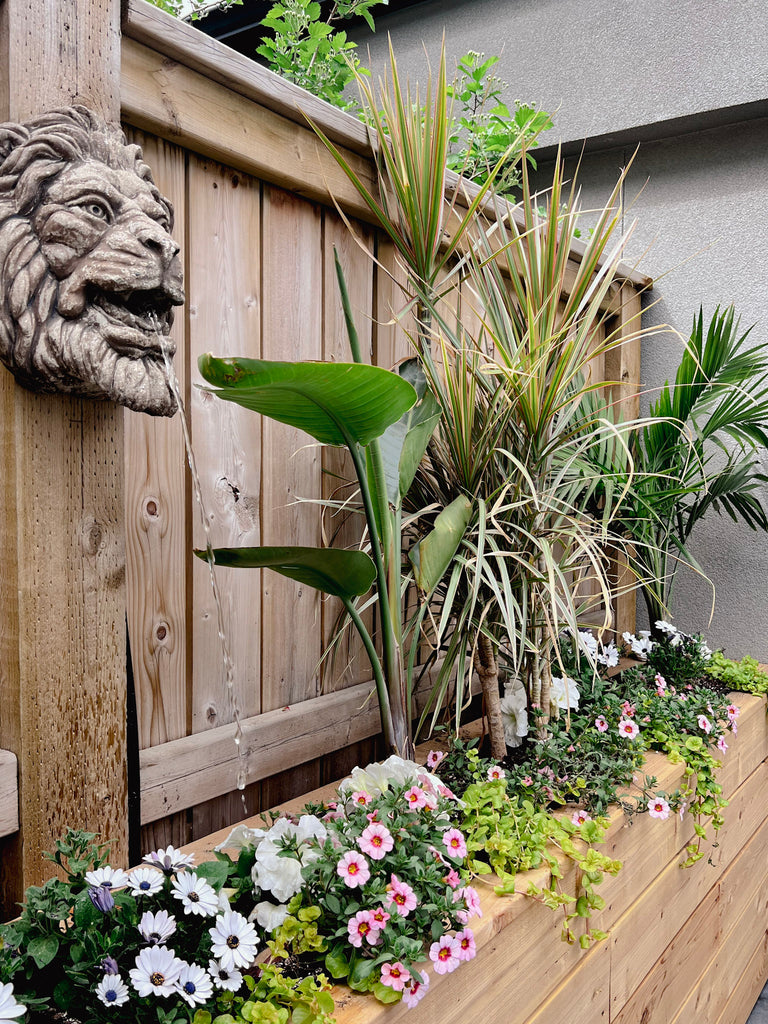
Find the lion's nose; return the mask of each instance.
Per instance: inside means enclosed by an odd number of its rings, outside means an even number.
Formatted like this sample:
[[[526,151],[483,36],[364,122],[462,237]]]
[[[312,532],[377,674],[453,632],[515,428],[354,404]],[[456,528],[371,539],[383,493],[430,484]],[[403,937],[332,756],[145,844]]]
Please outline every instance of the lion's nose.
[[[180,246],[163,229],[148,226],[139,230],[138,235],[140,242],[148,249],[160,257],[163,267],[168,268],[174,258],[180,251]]]

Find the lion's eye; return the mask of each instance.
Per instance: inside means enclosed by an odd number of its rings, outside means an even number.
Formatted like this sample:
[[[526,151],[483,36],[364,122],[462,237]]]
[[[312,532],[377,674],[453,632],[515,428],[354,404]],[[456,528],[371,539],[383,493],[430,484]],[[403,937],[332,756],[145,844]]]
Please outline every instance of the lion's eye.
[[[110,218],[110,208],[104,203],[94,199],[87,199],[78,204],[80,208],[90,215],[98,219],[108,221]]]

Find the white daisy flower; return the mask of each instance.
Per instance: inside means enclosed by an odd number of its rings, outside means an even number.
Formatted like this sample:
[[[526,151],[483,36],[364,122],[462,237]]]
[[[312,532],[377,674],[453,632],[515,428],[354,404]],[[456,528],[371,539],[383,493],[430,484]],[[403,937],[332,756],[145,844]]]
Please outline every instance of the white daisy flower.
[[[219,899],[216,892],[209,883],[192,872],[184,872],[177,876],[171,891],[173,896],[182,902],[185,914],[192,914],[206,917],[216,915],[219,911]]]
[[[142,950],[136,958],[136,966],[129,973],[133,987],[142,998],[153,994],[159,996],[168,996],[176,993],[176,986],[183,964],[175,955],[174,951],[162,946],[150,946]]]
[[[164,877],[162,873],[152,868],[138,868],[131,872],[128,878],[128,885],[135,896],[145,895],[154,895],[163,888]]]
[[[615,643],[611,640],[607,645],[603,645],[601,653],[597,657],[598,662],[608,668],[616,667],[619,663],[619,652]]]
[[[10,983],[0,985],[0,1020],[11,1020],[22,1016],[26,1011],[26,1006],[17,1002],[13,995],[13,985]]]
[[[587,656],[588,660],[594,662],[597,655],[598,642],[591,630],[579,630],[577,634],[577,641],[580,651]]]
[[[167,848],[152,852],[144,856],[143,860],[169,874],[181,868],[189,867],[194,865],[194,855],[184,855],[170,844]]]
[[[191,1006],[204,1003],[213,996],[213,983],[207,972],[197,964],[184,963],[177,982],[177,990],[184,1000]]]
[[[208,971],[216,988],[236,992],[239,990],[243,982],[243,977],[241,973],[235,969],[229,970],[220,964],[217,960],[211,959],[209,963]]]
[[[129,1001],[129,990],[119,975],[113,975],[105,974],[102,979],[96,987],[95,992],[99,1000],[106,1006],[120,1006]]]
[[[156,913],[147,911],[141,917],[138,928],[145,941],[153,945],[159,945],[166,942],[176,931],[176,920],[167,910],[162,910]]]
[[[229,911],[216,918],[215,927],[208,929],[212,940],[212,952],[226,970],[248,967],[253,960],[258,946],[258,942],[255,927],[236,911]]]
[[[128,885],[129,877],[126,872],[121,869],[114,869],[108,866],[104,866],[92,871],[86,872],[85,879],[89,886],[94,887],[104,886],[114,890]]]
[[[657,620],[654,625],[656,629],[669,635],[673,636],[679,632],[674,625],[664,620]]]

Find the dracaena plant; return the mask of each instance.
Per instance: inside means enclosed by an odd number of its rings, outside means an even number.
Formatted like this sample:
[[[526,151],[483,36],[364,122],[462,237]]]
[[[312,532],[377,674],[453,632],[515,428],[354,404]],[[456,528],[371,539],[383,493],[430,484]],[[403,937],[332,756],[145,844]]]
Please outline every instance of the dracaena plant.
[[[336,264],[353,363],[285,362],[201,356],[198,369],[216,396],[303,430],[322,444],[347,448],[352,458],[368,534],[370,554],[361,550],[296,547],[216,548],[212,554],[219,566],[267,568],[340,599],[359,634],[371,663],[379,701],[385,743],[391,751],[407,757],[413,753],[410,675],[414,659],[404,657],[401,591],[401,543],[400,518],[403,494],[407,491],[440,412],[413,367],[409,373],[416,387],[405,376],[363,363],[342,271],[337,257]],[[433,538],[426,538],[426,548],[438,569],[450,560],[462,535],[463,524],[446,529],[444,522],[436,525]],[[381,658],[361,617],[356,601],[375,587],[380,612]],[[429,587],[429,564],[422,567]],[[204,559],[206,551],[195,552]]]

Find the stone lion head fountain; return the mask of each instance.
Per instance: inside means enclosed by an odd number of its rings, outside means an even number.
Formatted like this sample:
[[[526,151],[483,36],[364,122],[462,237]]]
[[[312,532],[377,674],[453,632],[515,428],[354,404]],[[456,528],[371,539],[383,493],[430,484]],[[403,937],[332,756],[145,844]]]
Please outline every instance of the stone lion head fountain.
[[[167,338],[173,319],[173,306],[184,303],[179,247],[171,236],[173,209],[159,192],[138,146],[128,145],[121,130],[111,127],[83,106],[49,112],[24,124],[0,123],[0,358],[21,385],[35,392],[62,392],[114,401],[131,409],[158,415],[172,415],[177,405],[168,386],[158,332]],[[171,356],[174,347],[169,338],[165,344]]]

